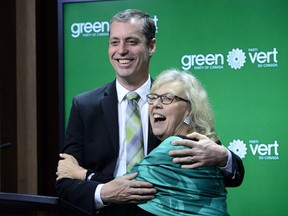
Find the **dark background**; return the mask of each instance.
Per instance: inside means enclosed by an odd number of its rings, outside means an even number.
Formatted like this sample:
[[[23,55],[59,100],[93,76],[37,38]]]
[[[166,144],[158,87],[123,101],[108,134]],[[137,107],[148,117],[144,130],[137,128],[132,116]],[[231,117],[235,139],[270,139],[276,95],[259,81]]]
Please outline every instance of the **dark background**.
[[[58,124],[59,120],[58,103],[58,71],[57,16],[57,0],[35,0],[36,34],[36,90],[37,98],[36,102],[37,110],[37,129],[35,133],[37,133],[37,180],[35,181],[37,184],[38,194],[43,195],[55,195],[55,174],[58,160],[59,142],[59,128]],[[0,1],[0,101],[0,132],[1,144],[10,142],[14,146],[0,150],[0,192],[18,192],[17,186],[17,182],[20,176],[17,176],[17,163],[21,163],[17,154],[17,149],[21,144],[17,142],[17,80],[16,55],[17,57],[16,28],[16,6],[19,1],[13,0]]]

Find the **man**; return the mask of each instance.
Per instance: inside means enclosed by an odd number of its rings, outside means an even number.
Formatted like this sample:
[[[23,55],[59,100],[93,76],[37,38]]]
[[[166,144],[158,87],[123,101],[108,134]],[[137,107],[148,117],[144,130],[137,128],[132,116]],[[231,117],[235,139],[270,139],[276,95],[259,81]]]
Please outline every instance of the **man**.
[[[156,191],[151,184],[147,182],[133,181],[137,173],[122,176],[126,171],[125,130],[125,111],[127,104],[126,93],[134,91],[140,95],[139,104],[144,137],[144,151],[146,155],[160,143],[152,134],[148,119],[148,106],[145,102],[152,82],[149,73],[149,62],[156,48],[155,25],[152,19],[146,14],[137,10],[126,10],[115,15],[110,22],[109,51],[108,52],[110,61],[116,72],[116,80],[94,90],[76,96],[73,101],[66,133],[66,137],[63,152],[73,155],[84,170],[82,180],[63,178],[57,181],[56,186],[59,197],[91,213],[102,215],[149,215],[142,212],[135,204],[142,203],[153,198]],[[182,144],[192,148],[187,152],[179,150],[170,152],[174,157],[174,162],[182,164],[188,168],[200,166],[213,165],[224,166],[231,163],[230,172],[223,170],[228,186],[238,186],[242,181],[244,174],[244,170],[241,159],[223,147],[212,142],[200,143],[187,141],[174,144],[177,145]]]

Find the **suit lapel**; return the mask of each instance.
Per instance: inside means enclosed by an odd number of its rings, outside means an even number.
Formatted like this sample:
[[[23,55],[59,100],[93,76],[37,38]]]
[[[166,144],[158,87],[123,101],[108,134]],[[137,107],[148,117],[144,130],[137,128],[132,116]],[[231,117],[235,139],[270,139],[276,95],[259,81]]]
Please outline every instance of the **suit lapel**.
[[[103,98],[100,103],[101,103],[102,109],[104,114],[105,122],[107,126],[114,148],[115,151],[118,155],[119,149],[119,135],[118,114],[118,102],[116,88],[116,82],[114,79],[114,81],[107,85],[107,87],[104,92]],[[148,153],[149,153],[160,144],[160,141],[153,135],[150,122],[149,120],[148,137]]]
[[[118,154],[119,148],[119,135],[118,114],[118,102],[116,90],[116,83],[115,81],[108,85],[104,93],[103,99],[101,100],[101,104],[105,119],[105,122],[107,126],[110,135],[109,136],[112,140],[115,152]]]

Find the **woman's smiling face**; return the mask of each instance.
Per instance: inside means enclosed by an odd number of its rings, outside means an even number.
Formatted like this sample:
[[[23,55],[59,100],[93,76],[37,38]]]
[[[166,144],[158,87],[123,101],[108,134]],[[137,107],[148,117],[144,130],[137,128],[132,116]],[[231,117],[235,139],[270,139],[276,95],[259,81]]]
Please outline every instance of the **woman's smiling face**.
[[[161,101],[160,97],[154,101],[153,104],[149,104],[149,108],[150,120],[153,132],[154,135],[158,137],[158,139],[163,140],[170,136],[175,135],[186,135],[189,129],[189,128],[183,121],[185,117],[189,114],[189,104],[185,101],[174,98],[171,104],[163,104]],[[150,93],[154,93],[158,95],[169,94],[173,97],[173,95],[186,99],[186,98],[180,84],[176,82],[170,82],[161,86],[157,89]]]

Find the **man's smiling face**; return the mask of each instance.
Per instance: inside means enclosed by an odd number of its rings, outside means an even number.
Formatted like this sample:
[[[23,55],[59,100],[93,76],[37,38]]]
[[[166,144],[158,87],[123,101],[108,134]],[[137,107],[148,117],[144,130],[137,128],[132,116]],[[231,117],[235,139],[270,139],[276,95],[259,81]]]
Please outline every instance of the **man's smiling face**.
[[[144,79],[147,80],[149,67],[149,62],[150,58],[154,51],[155,47],[154,41],[149,45],[147,44],[147,40],[145,36],[141,31],[142,24],[140,20],[132,19],[127,22],[121,22],[115,21],[111,24],[110,28],[109,47],[108,53],[110,61],[115,70],[117,79],[121,82],[125,82],[127,80],[131,81]]]

